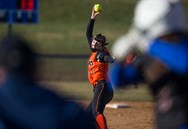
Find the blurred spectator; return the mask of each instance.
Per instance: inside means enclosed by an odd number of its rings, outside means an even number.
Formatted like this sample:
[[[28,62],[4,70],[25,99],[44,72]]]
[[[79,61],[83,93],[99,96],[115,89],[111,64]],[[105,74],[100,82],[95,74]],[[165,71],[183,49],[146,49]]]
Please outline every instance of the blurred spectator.
[[[37,65],[36,56],[26,40],[23,37],[13,34],[12,35],[6,36],[0,41],[0,96],[0,129],[96,129],[95,126],[88,116],[84,111],[81,106],[73,101],[70,101],[66,98],[61,97],[50,91],[44,88],[36,82],[35,74],[37,69]]]
[[[127,64],[131,64],[136,58],[137,54],[136,50],[134,50],[130,52],[126,55],[125,60],[126,65]]]
[[[134,20],[133,26],[128,34],[118,39],[114,45],[112,50],[114,55],[118,61],[112,68],[110,76],[113,84],[116,87],[121,88],[133,83],[145,82],[149,87],[154,97],[155,102],[156,118],[156,125],[158,129],[188,129],[188,38],[186,34],[186,25],[185,16],[182,4],[180,0],[140,0],[137,5],[135,9]],[[134,49],[139,49],[142,53],[133,62],[128,65],[124,63],[124,59],[125,60],[128,53]]]

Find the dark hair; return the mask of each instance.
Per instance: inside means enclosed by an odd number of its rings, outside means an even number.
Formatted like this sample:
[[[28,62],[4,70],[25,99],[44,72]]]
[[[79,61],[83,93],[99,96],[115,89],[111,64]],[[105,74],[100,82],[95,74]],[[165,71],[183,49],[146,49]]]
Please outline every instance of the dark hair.
[[[19,72],[32,76],[34,75],[36,68],[36,56],[34,53],[34,52],[25,39],[19,35],[12,34],[4,37],[0,42],[0,66],[4,67],[6,71],[11,72]]]
[[[109,43],[106,43],[106,37],[105,36],[101,34],[97,34],[94,38],[96,41],[100,42],[104,45],[107,45]]]

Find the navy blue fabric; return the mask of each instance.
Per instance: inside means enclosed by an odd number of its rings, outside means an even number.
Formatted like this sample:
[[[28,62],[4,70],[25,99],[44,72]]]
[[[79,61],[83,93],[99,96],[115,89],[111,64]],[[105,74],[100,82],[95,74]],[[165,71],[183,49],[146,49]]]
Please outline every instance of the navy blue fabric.
[[[150,47],[148,51],[149,55],[153,56],[153,57],[157,58],[163,62],[170,70],[174,71],[179,74],[184,74],[188,72],[188,40],[184,38],[181,38],[180,42],[176,43],[169,42],[157,39],[153,41],[151,46]]]
[[[80,105],[72,101],[68,101],[67,98],[62,98],[58,96],[54,93],[50,91],[43,88],[37,84],[36,84],[31,80],[27,78],[22,75],[11,75],[5,83],[0,89],[0,129],[96,129],[92,122],[87,115]]]
[[[181,127],[177,129],[188,129],[188,125],[184,125]]]

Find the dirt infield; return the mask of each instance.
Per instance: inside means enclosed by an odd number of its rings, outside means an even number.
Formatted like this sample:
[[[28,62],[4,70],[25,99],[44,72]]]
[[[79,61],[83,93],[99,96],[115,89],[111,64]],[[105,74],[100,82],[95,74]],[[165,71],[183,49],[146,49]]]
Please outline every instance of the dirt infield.
[[[109,128],[110,129],[154,129],[154,122],[153,107],[153,103],[151,102],[126,102],[128,101],[114,102],[114,101],[110,103],[112,104],[115,103],[124,103],[129,105],[131,107],[125,108],[114,109],[112,108],[106,108],[106,109],[104,113],[106,117]],[[84,102],[84,106],[86,104],[87,106],[88,102]]]

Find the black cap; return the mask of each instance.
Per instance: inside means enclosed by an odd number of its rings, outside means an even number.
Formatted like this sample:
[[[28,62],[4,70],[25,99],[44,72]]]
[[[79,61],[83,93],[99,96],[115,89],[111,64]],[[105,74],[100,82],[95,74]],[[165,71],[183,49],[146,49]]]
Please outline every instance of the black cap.
[[[101,34],[98,34],[93,38],[97,41],[103,43],[103,45],[108,45],[108,43],[106,43],[106,37],[105,36]]]

